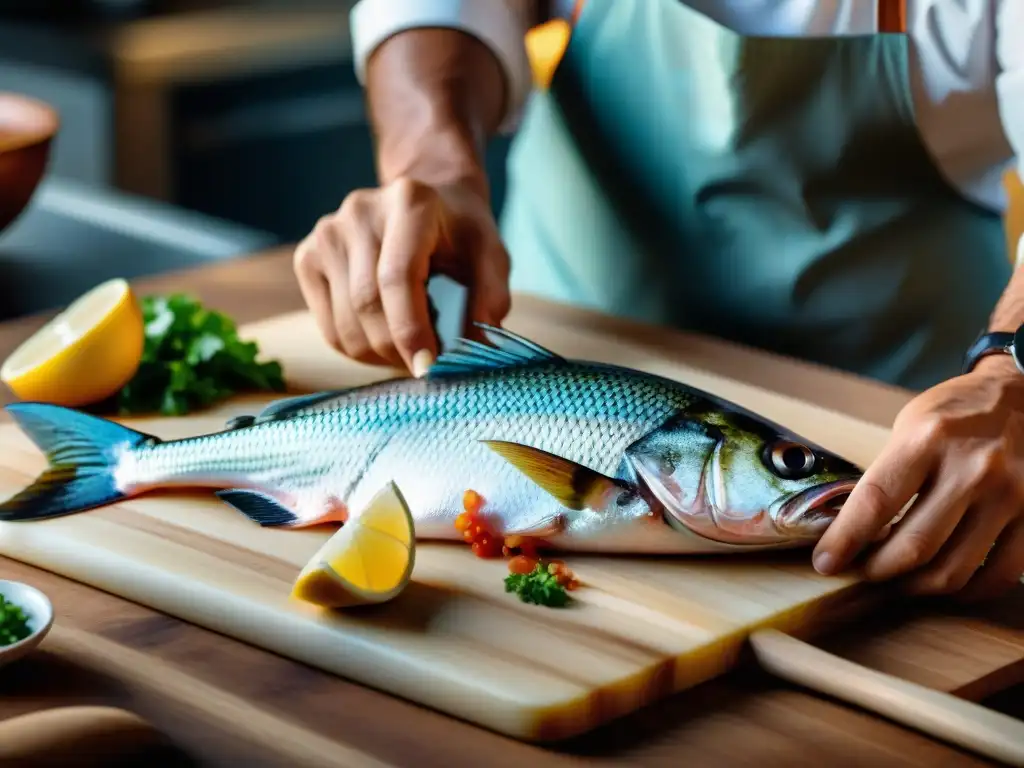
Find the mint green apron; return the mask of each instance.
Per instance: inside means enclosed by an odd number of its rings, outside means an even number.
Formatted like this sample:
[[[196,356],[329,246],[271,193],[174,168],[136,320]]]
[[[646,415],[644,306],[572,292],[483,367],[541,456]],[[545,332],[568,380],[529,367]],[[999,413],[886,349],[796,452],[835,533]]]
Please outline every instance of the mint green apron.
[[[617,315],[708,334],[918,389],[957,374],[964,352],[985,323],[1010,275],[1001,218],[958,195],[939,173],[917,133],[910,88],[911,38],[896,33],[834,38],[745,38],[676,0],[588,0],[549,91],[534,94],[509,157],[509,188],[501,225],[513,262],[512,289]]]

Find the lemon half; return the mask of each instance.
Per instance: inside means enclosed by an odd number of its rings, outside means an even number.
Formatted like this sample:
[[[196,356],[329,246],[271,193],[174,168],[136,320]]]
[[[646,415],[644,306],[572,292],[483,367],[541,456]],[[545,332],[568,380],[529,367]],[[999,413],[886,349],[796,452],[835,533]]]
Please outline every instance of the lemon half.
[[[415,558],[414,522],[405,500],[396,486],[391,483],[376,495],[362,512],[346,523],[318,550],[302,570],[293,587],[292,597],[329,609],[385,602],[400,594],[410,580]]]
[[[100,284],[80,297],[17,348],[0,367],[0,380],[20,399],[75,407],[99,402],[115,394],[134,376],[141,361],[144,343],[144,321],[141,309],[127,281],[117,278]]]

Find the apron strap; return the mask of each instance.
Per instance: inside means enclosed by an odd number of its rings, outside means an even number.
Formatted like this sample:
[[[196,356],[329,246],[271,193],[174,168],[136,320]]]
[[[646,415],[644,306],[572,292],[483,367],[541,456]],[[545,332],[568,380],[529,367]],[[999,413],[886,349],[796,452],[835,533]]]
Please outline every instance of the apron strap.
[[[906,0],[878,0],[877,11],[877,32],[882,33],[895,33],[902,34],[906,33]],[[581,6],[583,2],[577,2],[577,9]]]
[[[535,85],[541,89],[546,89],[567,47],[571,32],[587,0],[576,0],[569,20],[561,19],[554,19],[533,28],[527,32],[525,42]],[[876,0],[876,28],[879,33],[906,34],[906,0]]]

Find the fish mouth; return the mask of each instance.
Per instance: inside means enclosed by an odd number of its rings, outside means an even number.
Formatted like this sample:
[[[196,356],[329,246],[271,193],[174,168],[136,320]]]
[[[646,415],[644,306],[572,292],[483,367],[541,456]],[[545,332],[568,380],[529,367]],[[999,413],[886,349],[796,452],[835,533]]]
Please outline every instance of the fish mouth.
[[[788,500],[782,505],[776,520],[776,525],[780,532],[803,537],[812,537],[819,536],[837,516],[856,485],[858,479],[842,479],[807,489]]]

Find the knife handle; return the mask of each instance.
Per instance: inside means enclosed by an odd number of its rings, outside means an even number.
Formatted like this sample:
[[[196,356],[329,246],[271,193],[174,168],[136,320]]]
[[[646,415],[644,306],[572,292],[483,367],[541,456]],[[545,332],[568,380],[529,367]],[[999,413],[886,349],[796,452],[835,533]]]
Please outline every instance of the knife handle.
[[[827,652],[776,630],[754,631],[749,640],[760,666],[777,677],[861,707],[936,738],[1014,766],[1024,766],[1024,722],[953,695],[925,687],[860,665]]]

